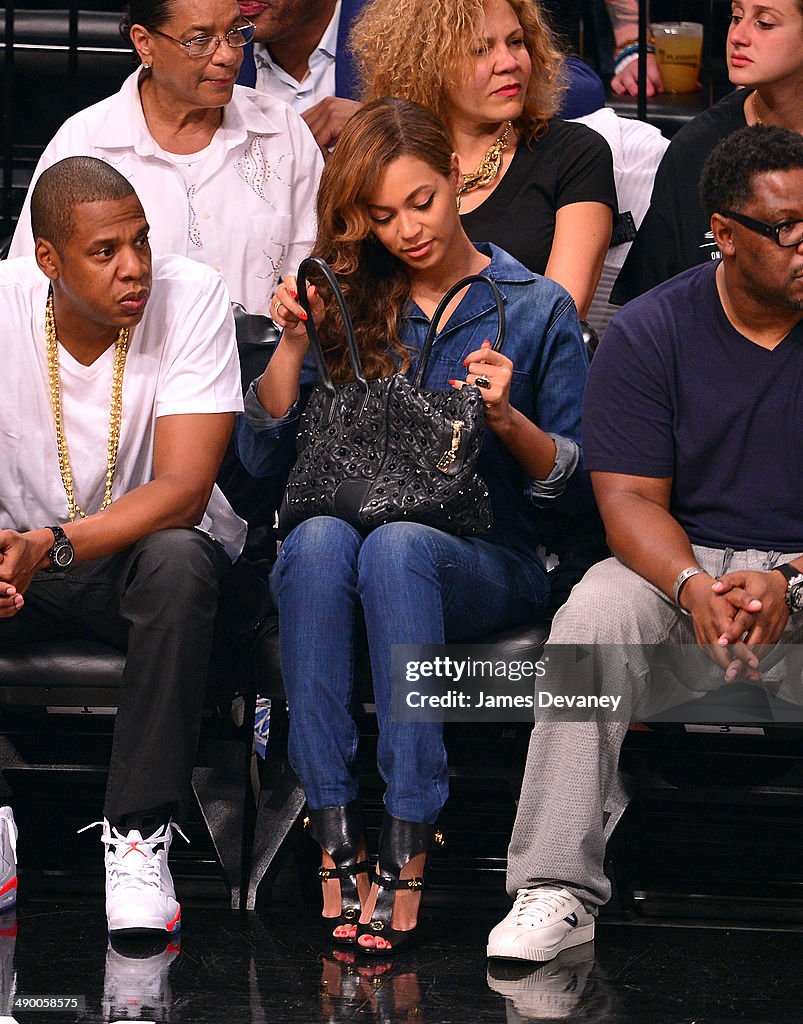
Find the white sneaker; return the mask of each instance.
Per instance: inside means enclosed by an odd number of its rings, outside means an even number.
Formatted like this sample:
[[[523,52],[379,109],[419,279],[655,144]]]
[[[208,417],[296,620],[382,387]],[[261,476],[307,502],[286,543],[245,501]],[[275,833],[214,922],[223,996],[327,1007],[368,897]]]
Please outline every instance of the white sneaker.
[[[540,961],[550,960],[561,951],[590,941],[594,936],[594,917],[586,910],[581,902],[566,889],[553,885],[545,885],[540,887],[519,890],[513,907],[506,917],[490,931],[487,949],[487,957]]]
[[[105,854],[106,882],[106,909],[109,932],[161,930],[171,933],[178,931],[181,921],[181,908],[175,897],[175,892],[167,861],[174,828],[186,840],[182,831],[173,822],[161,827],[145,840],[137,829],[124,836],[105,819],[92,824],[103,826],[102,841],[106,848]]]
[[[16,905],[17,889],[17,873],[16,850],[18,833],[11,808],[3,805],[0,809],[0,913]]]

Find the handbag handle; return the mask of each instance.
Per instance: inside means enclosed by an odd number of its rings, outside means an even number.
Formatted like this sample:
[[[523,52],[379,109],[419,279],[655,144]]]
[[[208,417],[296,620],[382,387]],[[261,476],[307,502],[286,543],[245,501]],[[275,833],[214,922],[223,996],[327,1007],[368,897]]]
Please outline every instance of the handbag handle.
[[[331,289],[342,318],[351,365],[357,381],[367,389],[368,385],[363,373],[352,321],[349,314],[341,287],[330,267],[325,261],[317,257],[307,257],[301,263],[297,272],[298,300],[307,315],[305,326],[318,373],[323,388],[331,398],[335,397],[336,391],[327,368],[306,290],[308,272],[313,268],[323,274]]]
[[[307,315],[305,325],[315,363],[322,386],[329,396],[334,398],[336,392],[324,358],[306,289],[308,271],[313,268],[323,274],[331,289],[342,318],[350,360],[357,381],[367,388],[368,384],[362,372],[361,361],[351,320],[340,285],[328,264],[318,257],[307,257],[300,263],[297,274],[298,300]],[[437,331],[439,321],[449,303],[461,290],[475,282],[481,282],[490,286],[496,307],[498,318],[497,334],[493,346],[494,351],[500,351],[505,332],[506,320],[503,298],[495,282],[485,275],[475,274],[463,278],[450,287],[439,302],[434,312],[422,347],[417,370],[413,382],[414,386],[421,387]]]
[[[416,373],[413,381],[414,387],[421,388],[437,331],[439,321],[449,303],[457,293],[467,286],[475,282],[482,282],[490,286],[496,306],[498,321],[497,333],[493,346],[494,351],[500,351],[505,334],[506,318],[503,300],[500,292],[495,282],[484,274],[475,274],[466,277],[454,284],[444,295],[439,302],[432,317],[422,348]]]

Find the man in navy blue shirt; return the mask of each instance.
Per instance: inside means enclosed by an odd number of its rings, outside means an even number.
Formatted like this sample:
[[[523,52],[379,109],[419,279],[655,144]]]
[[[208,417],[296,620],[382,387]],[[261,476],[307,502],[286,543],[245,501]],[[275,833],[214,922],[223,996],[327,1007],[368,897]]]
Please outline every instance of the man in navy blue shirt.
[[[545,654],[552,662],[544,683],[552,693],[576,694],[585,681],[601,710],[600,695],[618,698],[615,710],[547,721],[538,709],[508,862],[508,889],[516,905],[489,936],[488,956],[542,961],[593,938],[596,910],[609,899],[610,885],[603,871],[604,843],[627,803],[618,775],[619,751],[631,719],[675,707],[740,678],[762,685],[772,695],[801,705],[801,678],[789,648],[770,648],[803,641],[803,446],[799,441],[803,410],[803,136],[785,129],[756,125],[733,133],[712,152],[702,173],[701,196],[723,259],[685,272],[633,301],[611,322],[593,362],[585,399],[583,436],[585,459],[614,556],[592,567],[555,618]],[[581,645],[584,657],[569,659],[564,656],[568,645]]]

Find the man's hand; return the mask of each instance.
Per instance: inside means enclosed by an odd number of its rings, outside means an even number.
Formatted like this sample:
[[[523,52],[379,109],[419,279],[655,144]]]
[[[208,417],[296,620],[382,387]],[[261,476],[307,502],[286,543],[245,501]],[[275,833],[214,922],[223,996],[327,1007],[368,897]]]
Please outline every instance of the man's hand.
[[[759,659],[755,652],[742,641],[745,631],[753,625],[755,617],[760,611],[762,603],[745,592],[734,593],[730,600],[715,589],[717,583],[712,584],[711,577],[706,574],[699,574],[690,578],[681,589],[680,600],[681,606],[689,612],[697,641],[709,658],[722,668],[726,682],[731,682],[741,676],[753,682],[760,681]],[[733,637],[732,641],[723,641],[724,636]],[[738,618],[739,625],[733,625]]]
[[[11,584],[0,583],[0,619],[13,617],[20,611],[24,604],[24,598]]]
[[[333,147],[346,123],[361,105],[357,101],[336,97],[326,97],[318,103],[307,109],[301,116],[310,129],[325,158],[329,156],[329,150]]]
[[[0,530],[0,587],[5,586],[4,594],[6,605],[13,596],[21,598],[29,586],[36,573],[47,565],[47,553],[53,545],[53,534],[48,528],[21,533],[11,530]],[[20,602],[11,614],[15,614],[21,606]],[[13,593],[9,594],[9,587]]]
[[[738,570],[722,576],[713,586],[713,591],[729,602],[735,613],[731,623],[717,642],[727,648],[742,641],[760,658],[764,657],[781,638],[789,618],[789,610],[785,600],[787,581],[780,573]],[[747,601],[755,608],[756,612],[745,612]]]

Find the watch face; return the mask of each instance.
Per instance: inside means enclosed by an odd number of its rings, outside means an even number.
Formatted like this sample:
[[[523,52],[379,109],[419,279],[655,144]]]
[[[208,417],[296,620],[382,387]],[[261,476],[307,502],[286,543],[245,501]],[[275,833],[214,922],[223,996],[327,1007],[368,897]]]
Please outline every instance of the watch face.
[[[794,613],[803,610],[803,575],[794,578],[790,583],[787,593],[787,603],[790,609]]]
[[[52,552],[52,561],[55,566],[59,568],[68,568],[72,565],[74,558],[74,552],[69,542],[63,542],[56,545]]]

